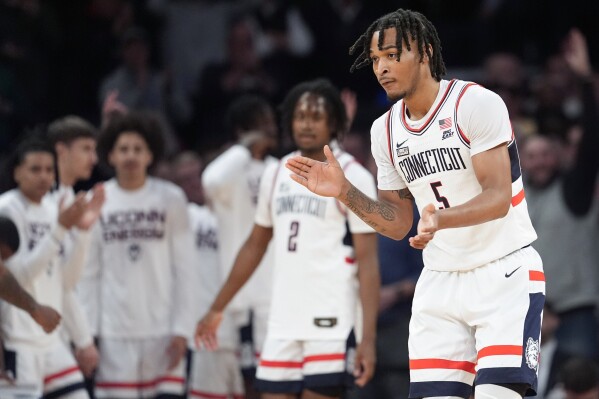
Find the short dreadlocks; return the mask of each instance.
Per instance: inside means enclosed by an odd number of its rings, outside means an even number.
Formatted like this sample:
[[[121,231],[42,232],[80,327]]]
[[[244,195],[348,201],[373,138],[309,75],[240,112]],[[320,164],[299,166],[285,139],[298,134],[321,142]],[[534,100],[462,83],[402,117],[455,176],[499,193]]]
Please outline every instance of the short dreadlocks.
[[[391,13],[385,15],[374,21],[350,48],[349,52],[352,56],[359,48],[361,50],[351,67],[350,72],[363,67],[371,63],[370,54],[370,45],[374,32],[381,31],[378,40],[378,46],[380,50],[384,40],[384,30],[391,28],[395,28],[397,33],[396,42],[398,53],[397,61],[399,61],[402,53],[402,40],[405,44],[407,49],[411,51],[410,38],[417,42],[418,50],[422,61],[425,53],[429,56],[431,75],[435,80],[440,81],[442,77],[446,72],[445,66],[441,54],[441,47],[439,38],[436,29],[428,19],[421,13],[409,10],[399,9]]]

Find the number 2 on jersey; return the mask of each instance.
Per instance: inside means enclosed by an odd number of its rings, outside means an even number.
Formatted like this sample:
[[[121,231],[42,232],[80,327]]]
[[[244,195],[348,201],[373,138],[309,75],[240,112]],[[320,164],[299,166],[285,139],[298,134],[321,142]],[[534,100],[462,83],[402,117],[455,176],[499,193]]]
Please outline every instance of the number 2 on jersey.
[[[449,202],[445,196],[440,195],[438,188],[442,186],[442,183],[440,181],[429,183],[433,191],[438,202],[442,203],[444,205],[441,207],[438,208],[440,209],[449,208],[450,206]]]
[[[291,252],[295,252],[297,249],[297,238],[299,231],[299,222],[297,221],[292,221],[290,225],[290,233],[288,241],[288,251]]]

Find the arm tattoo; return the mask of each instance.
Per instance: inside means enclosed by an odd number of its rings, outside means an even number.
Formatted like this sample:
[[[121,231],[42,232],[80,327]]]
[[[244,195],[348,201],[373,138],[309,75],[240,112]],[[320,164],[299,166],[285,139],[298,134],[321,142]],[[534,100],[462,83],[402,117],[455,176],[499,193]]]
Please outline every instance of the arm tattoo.
[[[358,216],[373,228],[382,231],[386,230],[368,216],[373,214],[381,217],[387,221],[394,221],[396,217],[394,210],[386,204],[372,199],[361,192],[352,185],[346,195],[346,205]]]
[[[415,200],[411,192],[406,188],[396,191],[401,199]]]

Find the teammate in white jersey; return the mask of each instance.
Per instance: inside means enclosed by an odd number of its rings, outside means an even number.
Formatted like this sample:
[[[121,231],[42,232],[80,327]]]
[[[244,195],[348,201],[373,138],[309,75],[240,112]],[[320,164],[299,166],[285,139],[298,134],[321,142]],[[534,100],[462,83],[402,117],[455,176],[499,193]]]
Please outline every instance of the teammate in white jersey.
[[[267,166],[278,161],[269,154],[277,147],[277,131],[274,111],[271,106],[264,98],[254,95],[245,95],[233,102],[227,112],[227,124],[238,141],[214,160],[208,164],[202,176],[202,180],[207,202],[218,219],[220,239],[219,250],[223,281],[232,268],[237,252],[249,235],[253,226],[261,177]],[[242,329],[241,360],[248,396],[256,397],[252,383],[255,373],[256,359],[260,354],[265,336],[271,294],[273,261],[270,249],[264,257],[261,266],[231,304],[228,310]],[[251,310],[251,325],[247,327],[249,312]]]
[[[75,251],[68,251],[62,244],[67,232],[74,226],[87,230],[94,221],[84,218],[88,203],[82,195],[77,196],[69,206],[60,205],[46,196],[54,181],[54,154],[49,145],[43,141],[27,140],[20,144],[14,154],[14,160],[11,166],[12,175],[17,188],[0,195],[0,213],[11,219],[17,227],[20,240],[23,244],[14,256],[8,260],[7,266],[27,291],[38,301],[62,311],[69,282],[77,272],[76,262],[61,261],[61,253],[65,252],[73,256]],[[63,341],[59,339],[57,331],[47,334],[23,312],[2,302],[0,320],[4,342],[5,368],[14,374],[16,387],[27,387],[47,398],[89,398],[83,387],[83,377],[70,351]]]
[[[16,225],[8,218],[4,216],[0,216],[0,299],[5,301],[23,310],[29,314],[35,322],[39,324],[45,332],[50,333],[59,325],[61,318],[60,314],[53,308],[40,304],[25,290],[24,290],[4,263],[17,252],[20,245],[20,240],[18,231]],[[0,374],[3,368],[0,367]]]
[[[265,398],[278,399],[297,397],[308,398],[337,398],[341,396],[350,376],[346,372],[355,374],[357,385],[364,385],[372,376],[375,360],[374,345],[379,281],[376,238],[373,230],[334,199],[322,198],[293,183],[281,162],[268,167],[262,179],[254,228],[239,252],[230,275],[204,318],[198,324],[195,338],[209,347],[215,347],[215,334],[221,319],[223,309],[256,269],[270,242],[273,246],[275,257],[273,292],[267,335],[256,377],[257,386]],[[324,160],[323,146],[333,141],[348,128],[345,108],[337,90],[326,79],[300,83],[289,92],[282,106],[284,130],[291,134],[301,154],[314,159]],[[350,155],[337,148],[338,155],[350,179],[365,192],[375,197],[374,178]],[[357,349],[351,347],[354,326],[362,331],[361,341]],[[362,325],[358,326],[355,319],[358,297],[364,312]]]
[[[376,20],[350,49],[360,53],[351,70],[371,64],[376,77],[390,99],[396,102],[388,112],[374,122],[371,132],[372,152],[378,167],[379,200],[375,201],[362,193],[346,179],[337,159],[329,148],[325,148],[326,163],[298,156],[287,162],[295,181],[321,195],[337,198],[378,231],[392,238],[402,239],[412,226],[412,197],[421,213],[416,236],[408,239],[413,247],[423,249],[425,268],[417,284],[410,327],[409,349],[411,377],[410,398],[437,397],[468,398],[475,384],[475,398],[519,398],[536,390],[541,319],[545,288],[541,258],[529,245],[537,238],[528,215],[522,183],[517,150],[507,110],[499,96],[473,83],[441,80],[445,70],[440,50],[440,42],[434,26],[421,13],[400,9]]]
[[[204,197],[201,183],[202,161],[198,155],[193,152],[185,152],[178,155],[171,164],[172,180],[182,188],[188,199],[188,212],[196,250],[196,259],[202,260],[194,267],[195,281],[195,317],[199,319],[208,309],[222,281],[218,249],[218,224],[215,215],[204,203]],[[237,399],[245,397],[242,375],[237,352],[239,344],[238,332],[230,313],[225,313],[218,334],[219,348],[214,351],[196,348],[191,339],[189,343],[192,352],[188,386],[188,398],[233,398]]]
[[[172,183],[148,176],[147,171],[154,161],[158,161],[162,152],[162,136],[158,123],[147,115],[132,112],[126,115],[114,117],[102,132],[98,142],[100,153],[115,169],[117,177],[105,182],[106,201],[102,209],[100,220],[94,228],[88,264],[84,276],[91,293],[88,308],[96,311],[100,356],[96,377],[96,398],[152,398],[182,395],[184,390],[185,352],[194,327],[193,278],[193,263],[202,261],[193,258],[193,245],[187,210],[187,201],[181,189]]]
[[[97,132],[95,127],[80,117],[70,115],[53,121],[48,127],[48,138],[54,146],[56,153],[58,178],[57,187],[52,193],[57,202],[62,201],[69,202],[76,196],[73,187],[77,182],[89,179],[97,162],[96,145]],[[90,378],[97,365],[98,361],[98,354],[88,320],[78,298],[74,294],[73,290],[79,279],[80,275],[76,275],[67,288],[68,294],[64,309],[65,313],[64,324],[67,337],[75,348],[75,357],[85,377]],[[78,232],[70,232],[63,244],[68,250],[80,252],[77,258],[81,272],[86,259],[85,257],[89,248],[90,234]],[[94,186],[94,206],[89,209],[87,217],[97,220],[101,207],[104,202],[104,192],[102,184]]]

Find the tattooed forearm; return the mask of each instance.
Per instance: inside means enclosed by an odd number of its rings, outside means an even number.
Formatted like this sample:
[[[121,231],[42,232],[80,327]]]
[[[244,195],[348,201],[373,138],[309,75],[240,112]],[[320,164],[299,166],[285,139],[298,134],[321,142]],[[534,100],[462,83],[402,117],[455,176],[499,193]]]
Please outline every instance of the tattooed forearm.
[[[378,215],[387,221],[394,221],[396,217],[394,210],[384,203],[371,199],[353,186],[352,185],[346,195],[346,204],[353,212],[370,225],[375,228],[380,226],[370,218],[369,215]]]
[[[34,308],[36,304],[35,300],[22,288],[12,274],[6,269],[0,272],[0,291],[2,299],[30,313]]]

